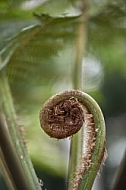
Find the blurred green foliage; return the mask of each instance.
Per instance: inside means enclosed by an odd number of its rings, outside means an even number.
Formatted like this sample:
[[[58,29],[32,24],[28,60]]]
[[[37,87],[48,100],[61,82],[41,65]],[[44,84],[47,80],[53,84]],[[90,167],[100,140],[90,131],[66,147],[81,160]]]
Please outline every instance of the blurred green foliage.
[[[57,92],[72,88],[72,64],[74,60],[75,52],[76,29],[79,23],[78,20],[80,12],[78,10],[77,5],[82,1],[72,0],[65,0],[27,1],[23,0],[19,1],[14,0],[10,1],[1,0],[0,5],[0,51],[3,62],[0,66],[0,70],[6,69],[8,78],[9,78],[15,105],[19,117],[23,124],[26,131],[26,139],[28,139],[28,150],[35,165],[55,175],[63,176],[66,171],[67,160],[68,156],[65,148],[70,143],[67,141],[61,142],[51,139],[41,130],[38,117],[40,109],[44,101]],[[121,0],[105,1],[90,0],[88,30],[87,38],[86,57],[94,57],[98,62],[102,69],[102,75],[98,76],[103,78],[99,86],[93,91],[89,90],[90,92],[101,105],[106,116],[109,116],[126,112],[126,99],[125,101],[126,91],[125,87],[126,81],[126,66],[125,62],[126,58],[126,24],[125,20],[126,16],[126,6],[125,1]],[[93,71],[89,71],[93,76]],[[124,101],[123,105],[119,101]],[[83,87],[85,92],[88,90]],[[115,106],[115,101],[118,104]]]

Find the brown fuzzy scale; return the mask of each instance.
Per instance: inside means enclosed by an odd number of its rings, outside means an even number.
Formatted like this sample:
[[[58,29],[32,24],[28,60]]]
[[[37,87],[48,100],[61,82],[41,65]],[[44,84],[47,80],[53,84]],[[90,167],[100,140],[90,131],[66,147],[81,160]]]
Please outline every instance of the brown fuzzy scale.
[[[82,126],[84,122],[84,117],[83,110],[81,106],[81,105],[77,99],[78,98],[71,97],[71,98],[63,100],[57,104],[52,107],[47,107],[46,104],[43,107],[40,112],[40,122],[43,129],[50,137],[53,137],[59,139],[65,138],[70,136],[78,132]]]
[[[96,134],[95,130],[94,123],[93,115],[89,113],[88,109],[84,107],[84,115],[86,123],[85,122],[84,131],[84,135],[86,139],[85,142],[85,146],[83,148],[82,156],[79,167],[75,173],[75,177],[72,182],[73,186],[73,190],[77,190],[79,186],[80,182],[83,177],[83,176],[87,170],[88,170],[91,165],[91,160],[92,152],[95,146]]]
[[[27,140],[25,138],[26,133],[25,132],[23,125],[19,125],[19,131],[22,137],[23,142],[26,148],[28,147],[26,147],[27,143]]]

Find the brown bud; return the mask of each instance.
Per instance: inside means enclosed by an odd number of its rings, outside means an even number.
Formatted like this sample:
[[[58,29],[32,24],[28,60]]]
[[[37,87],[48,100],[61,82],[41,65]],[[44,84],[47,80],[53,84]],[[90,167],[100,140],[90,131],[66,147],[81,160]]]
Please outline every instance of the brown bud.
[[[49,99],[50,100],[47,100],[40,111],[40,122],[41,126],[46,133],[51,137],[59,139],[65,138],[71,136],[79,131],[82,126],[84,122],[84,118],[83,109],[80,102],[79,101],[76,97],[72,96],[70,96],[69,91],[65,91],[65,92],[57,94]]]

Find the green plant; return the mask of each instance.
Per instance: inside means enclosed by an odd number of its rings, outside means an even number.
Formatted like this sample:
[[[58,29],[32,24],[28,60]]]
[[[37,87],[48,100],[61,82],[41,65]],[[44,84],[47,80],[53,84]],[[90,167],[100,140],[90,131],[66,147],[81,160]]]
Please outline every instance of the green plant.
[[[42,127],[46,133],[50,136],[54,138],[60,139],[73,136],[72,138],[73,140],[71,143],[71,150],[73,147],[73,151],[70,156],[69,173],[69,181],[68,190],[74,190],[91,189],[95,178],[100,167],[106,157],[105,144],[105,125],[103,116],[101,111],[99,107],[95,101],[88,95],[80,91],[76,90],[72,90],[70,91],[66,91],[62,93],[57,94],[48,100],[44,105],[40,113],[40,120]],[[75,135],[82,126],[81,132],[79,138],[78,136],[78,141],[82,142],[77,150],[73,146],[77,141],[77,136]],[[78,162],[73,160],[78,157]]]
[[[67,109],[68,116],[71,108],[75,111],[77,105],[77,107],[80,112],[75,112],[72,117],[75,123],[75,118],[79,123],[79,129],[74,130],[75,136],[69,132],[68,136],[65,131],[64,138],[73,135],[71,138],[70,159],[69,163],[68,184],[68,190],[80,190],[85,189],[91,190],[93,182],[101,165],[104,161],[106,156],[105,145],[105,127],[103,115],[97,103],[88,95],[82,92],[82,63],[84,55],[86,55],[86,43],[89,18],[95,25],[97,22],[101,23],[102,18],[97,14],[94,15],[88,11],[88,1],[80,1],[79,7],[77,1],[71,1],[67,4],[73,5],[78,9],[79,13],[77,16],[50,16],[47,14],[34,14],[39,23],[36,23],[30,27],[23,30],[13,37],[1,52],[0,71],[0,93],[1,97],[0,102],[0,129],[2,132],[0,135],[2,165],[5,170],[5,178],[9,188],[14,189],[41,189],[41,188],[36,175],[30,159],[26,149],[26,145],[16,117],[14,105],[9,83],[8,78],[13,81],[13,77],[17,78],[24,77],[27,83],[34,83],[34,75],[36,77],[39,72],[43,67],[41,67],[41,61],[46,62],[47,64],[49,58],[53,62],[54,60],[50,58],[56,56],[59,51],[63,50],[65,41],[74,46],[74,56],[72,62],[73,83],[71,91],[66,91],[57,95],[53,100],[53,104],[49,99],[48,101],[51,105],[48,112],[42,109],[41,113],[45,114],[39,117],[42,118],[42,126],[43,128],[49,116],[50,118],[49,112],[54,113],[53,119],[57,121],[57,120],[54,116],[58,115],[59,119],[64,120],[64,117],[61,111]],[[61,136],[63,132],[56,123],[51,121],[51,128],[57,133],[58,129],[58,134],[55,138],[63,138]],[[17,14],[22,14],[21,18],[30,17],[30,12],[27,11],[28,15],[22,13],[17,9],[20,7],[18,3],[14,2],[17,8],[14,15],[12,6],[12,18]],[[63,106],[61,100],[66,101],[70,103],[70,107],[64,108],[65,102],[63,102]],[[88,126],[82,127],[82,126],[84,122],[88,122]],[[65,2],[62,8],[65,9],[67,1]],[[16,174],[18,170],[19,175],[17,180]],[[33,77],[28,78],[29,72]],[[23,94],[20,90],[21,95],[25,96],[27,94]],[[49,5],[47,0],[45,7]],[[82,149],[86,145],[86,151]],[[47,130],[47,134],[52,132]],[[87,139],[83,137],[83,132]],[[60,114],[54,110],[60,111]],[[42,74],[48,73],[44,71]],[[55,123],[56,129],[53,127]],[[49,136],[55,137],[53,134]],[[14,167],[10,167],[12,163]],[[56,4],[62,4],[57,2],[56,2]],[[104,17],[105,13],[101,15]],[[92,36],[89,29],[90,36]],[[47,104],[45,102],[46,107],[47,109]],[[47,125],[44,130],[46,131]],[[52,106],[54,103],[54,109]],[[43,13],[44,8],[42,8]],[[53,9],[51,13],[53,14]],[[78,122],[76,127],[78,127]]]

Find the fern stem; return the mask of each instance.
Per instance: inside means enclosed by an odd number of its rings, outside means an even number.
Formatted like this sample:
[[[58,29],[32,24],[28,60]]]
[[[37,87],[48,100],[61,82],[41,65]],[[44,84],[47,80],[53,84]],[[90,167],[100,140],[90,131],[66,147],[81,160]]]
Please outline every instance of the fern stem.
[[[82,88],[82,63],[84,55],[84,52],[86,40],[86,25],[85,14],[80,17],[80,22],[77,32],[77,37],[75,47],[75,54],[76,54],[74,66],[73,75],[73,87],[74,89],[78,89],[81,90]]]
[[[0,136],[0,140],[1,148],[4,160],[6,164],[7,174],[8,172],[12,184],[14,189],[22,190],[22,189],[26,190],[29,189],[25,176],[23,175],[23,171],[21,167],[21,165],[15,153],[15,151],[12,144],[4,122],[2,116],[0,116],[0,132],[1,130]],[[5,180],[7,180],[7,185],[9,181],[7,177]],[[9,189],[11,188],[10,186]]]
[[[76,44],[76,57],[75,61],[74,70],[73,86],[76,90],[76,96],[80,101],[83,106],[84,116],[84,124],[82,128],[78,133],[73,136],[71,140],[69,168],[68,185],[68,190],[91,190],[94,180],[102,163],[103,163],[106,157],[105,140],[105,124],[103,115],[101,110],[99,106],[94,99],[87,94],[86,93],[77,91],[77,90],[82,88],[82,63],[85,49],[86,39],[86,32],[87,28],[86,27],[88,14],[87,13],[87,6],[88,0],[84,0],[84,4],[81,8],[83,12],[82,16],[80,17],[80,21],[81,23],[78,28],[78,33]]]
[[[82,14],[80,18],[80,23],[77,30],[77,36],[75,46],[75,54],[76,54],[73,72],[73,88],[81,90],[82,88],[82,64],[86,42],[87,24],[87,4],[86,0],[85,0],[81,8],[82,10]],[[71,138],[70,153],[69,163],[68,178],[68,190],[72,190],[72,181],[74,178],[75,173],[77,166],[78,168],[79,163],[82,153],[82,139],[83,129],[80,130],[80,131]]]
[[[24,177],[26,181],[27,186],[26,190],[39,190],[41,189],[39,185],[38,180],[33,167],[25,146],[22,139],[17,122],[16,116],[13,104],[13,102],[10,89],[5,71],[3,70],[2,69],[0,76],[0,89],[1,99],[0,106],[1,110],[0,111],[4,113],[8,128],[10,138],[12,142],[12,146],[14,147],[14,150],[12,150],[12,155],[14,151],[15,158],[14,158],[16,163],[17,161],[21,166],[21,170],[18,171],[20,172],[24,171],[23,172]],[[21,179],[21,183],[26,182]],[[3,141],[0,143],[4,143]],[[16,170],[15,173],[16,175]],[[2,124],[1,126],[3,126]],[[5,132],[7,132],[6,130]],[[6,146],[5,147],[6,149]]]
[[[4,179],[9,190],[15,190],[15,185],[14,184],[10,173],[6,163],[5,160],[4,156],[3,155],[1,147],[0,149],[0,166],[2,173]],[[1,124],[1,119],[0,122]],[[1,137],[0,139],[1,141]]]

